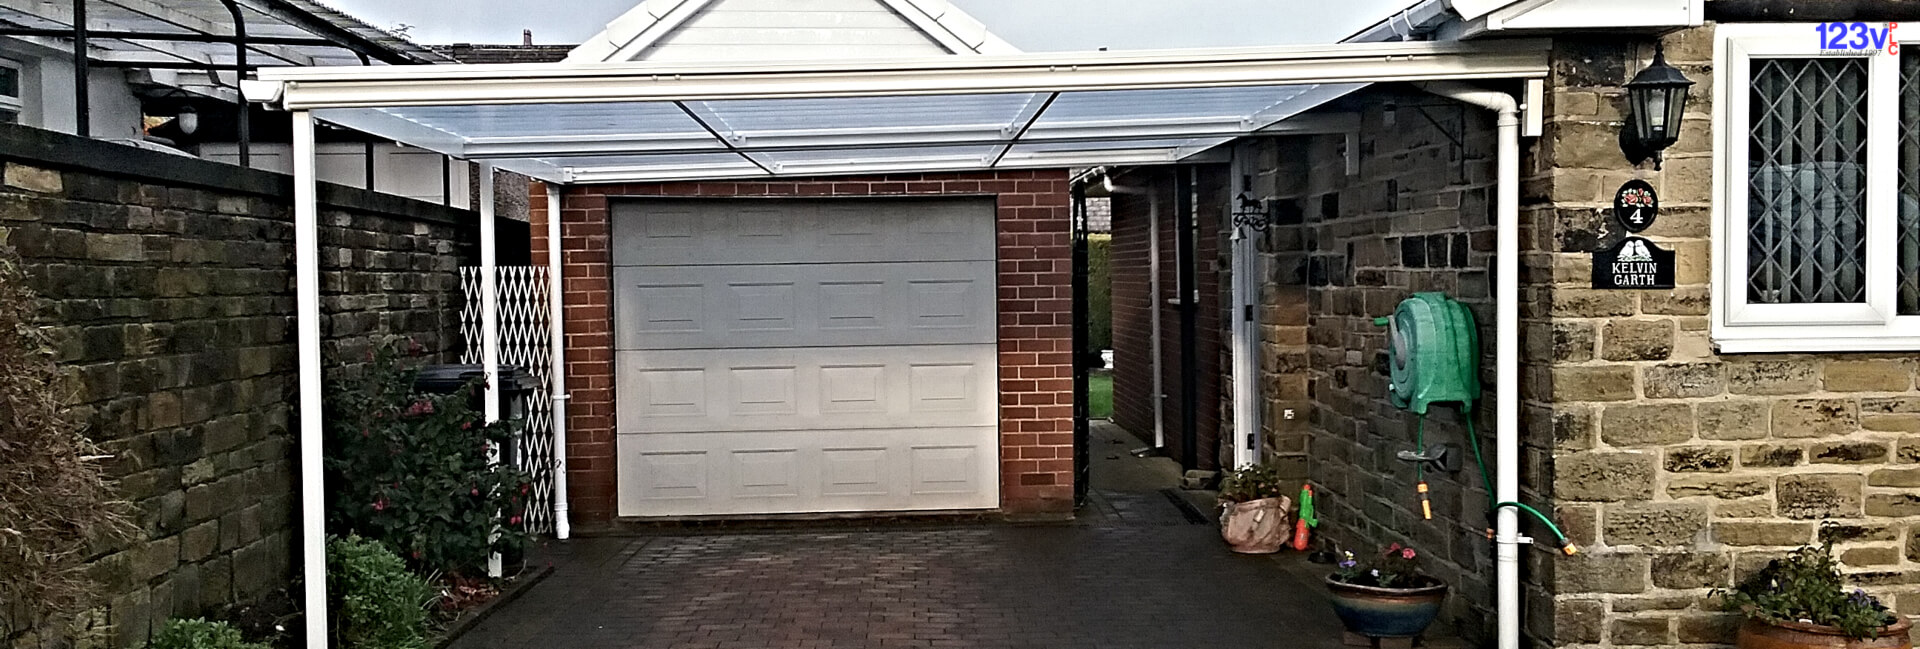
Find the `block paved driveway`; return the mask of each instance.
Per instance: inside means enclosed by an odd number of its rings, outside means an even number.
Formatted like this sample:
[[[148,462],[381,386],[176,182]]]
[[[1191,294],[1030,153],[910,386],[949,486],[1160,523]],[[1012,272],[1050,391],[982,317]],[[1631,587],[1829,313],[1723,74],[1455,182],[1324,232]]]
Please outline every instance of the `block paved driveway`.
[[[553,544],[543,556],[554,563],[554,573],[460,637],[451,649],[796,648],[974,647],[1001,648],[1339,647],[1339,629],[1316,584],[1275,558],[1238,556],[1226,550],[1212,525],[1196,524],[1164,494],[1134,476],[1121,475],[1137,467],[1119,467],[1106,488],[1096,476],[1096,497],[1074,523],[1042,525],[992,523],[827,525],[760,531],[670,530],[620,538],[593,538]],[[1126,441],[1109,439],[1095,446],[1096,461],[1131,462]]]

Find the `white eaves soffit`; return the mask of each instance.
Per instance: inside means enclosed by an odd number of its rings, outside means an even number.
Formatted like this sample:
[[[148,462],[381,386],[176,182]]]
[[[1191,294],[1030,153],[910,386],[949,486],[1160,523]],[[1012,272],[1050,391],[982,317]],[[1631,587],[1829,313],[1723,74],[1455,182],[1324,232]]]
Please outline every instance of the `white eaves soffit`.
[[[1262,133],[1341,132],[1354,126],[1304,112],[1371,83],[1403,81],[1537,79],[1548,73],[1545,41],[1371,43],[1238,49],[996,55],[857,62],[734,64],[604,63],[269,69],[247,84],[248,98],[287,110],[309,110],[320,119],[460,158],[477,159],[552,182],[575,183],[1172,163],[1237,137]]]

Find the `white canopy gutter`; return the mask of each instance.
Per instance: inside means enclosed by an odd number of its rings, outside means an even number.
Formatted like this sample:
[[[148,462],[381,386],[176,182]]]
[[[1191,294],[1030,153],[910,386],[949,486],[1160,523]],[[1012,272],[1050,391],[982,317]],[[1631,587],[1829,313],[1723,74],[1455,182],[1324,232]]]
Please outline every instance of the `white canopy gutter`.
[[[1404,42],[1203,50],[1000,55],[807,65],[790,63],[703,65],[675,65],[648,63],[276,68],[264,70],[243,88],[248,98],[290,110],[419,106],[695,101],[1161,89],[1306,84],[1545,77],[1548,44],[1541,40],[1486,42]]]

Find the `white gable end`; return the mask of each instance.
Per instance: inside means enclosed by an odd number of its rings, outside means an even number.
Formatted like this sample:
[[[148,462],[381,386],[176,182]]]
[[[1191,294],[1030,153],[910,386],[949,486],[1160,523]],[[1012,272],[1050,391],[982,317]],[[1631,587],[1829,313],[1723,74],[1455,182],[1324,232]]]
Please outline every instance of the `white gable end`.
[[[774,61],[912,57],[950,54],[1015,53],[1019,51],[988,32],[984,26],[944,0],[648,0],[609,24],[608,29],[583,43],[568,56],[568,62],[651,61]]]

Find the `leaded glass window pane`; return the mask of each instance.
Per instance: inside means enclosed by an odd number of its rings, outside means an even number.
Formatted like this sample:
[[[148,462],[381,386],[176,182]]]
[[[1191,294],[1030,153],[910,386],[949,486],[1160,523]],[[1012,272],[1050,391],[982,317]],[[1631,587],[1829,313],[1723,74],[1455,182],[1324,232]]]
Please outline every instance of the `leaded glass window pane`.
[[[1809,59],[1753,59],[1751,69],[1748,232],[1748,300],[1755,304],[1864,303],[1866,287],[1865,247],[1866,243],[1867,61],[1860,58],[1813,58]]]
[[[1898,269],[1897,306],[1899,315],[1920,315],[1920,53],[1903,52],[1900,57],[1900,94],[1899,99],[1897,237],[1895,260]]]

